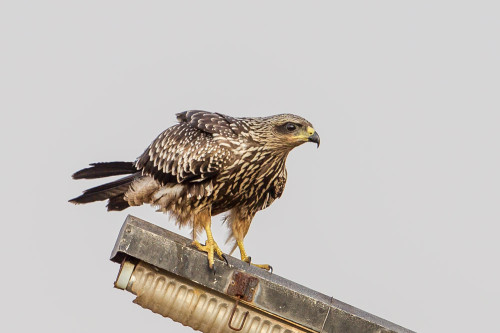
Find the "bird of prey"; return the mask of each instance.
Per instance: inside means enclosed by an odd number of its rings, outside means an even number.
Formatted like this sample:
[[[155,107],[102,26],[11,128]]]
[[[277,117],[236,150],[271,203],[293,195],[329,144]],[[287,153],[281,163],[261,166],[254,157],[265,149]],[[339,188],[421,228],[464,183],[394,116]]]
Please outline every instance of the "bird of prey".
[[[158,136],[135,162],[106,162],[96,163],[73,174],[73,179],[89,179],[120,175],[127,175],[122,178],[84,191],[81,195],[69,201],[76,204],[107,200],[107,211],[120,211],[130,206],[149,204],[174,217],[179,226],[190,226],[193,231],[193,243],[198,249],[207,253],[210,268],[214,269],[214,253],[223,258],[223,254],[213,237],[211,230],[211,216],[226,212],[225,220],[230,230],[228,241],[234,242],[232,249],[239,248],[242,260],[249,263],[251,259],[244,249],[243,241],[257,212],[268,207],[282,195],[287,178],[285,160],[292,149],[306,142],[320,143],[320,137],[309,122],[303,118],[292,114],[283,114],[266,117],[240,118],[204,111],[192,110],[176,114],[179,123],[167,129]],[[196,236],[203,228],[208,238],[203,246],[196,240]],[[269,270],[271,265],[253,265]]]

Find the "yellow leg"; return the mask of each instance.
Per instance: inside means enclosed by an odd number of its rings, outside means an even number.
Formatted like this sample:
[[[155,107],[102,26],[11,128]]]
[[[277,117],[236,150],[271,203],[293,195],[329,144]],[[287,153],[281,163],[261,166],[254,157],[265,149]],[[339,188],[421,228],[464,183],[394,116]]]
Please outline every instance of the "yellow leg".
[[[219,258],[224,259],[222,250],[219,247],[215,241],[212,234],[211,229],[211,223],[209,223],[204,225],[204,228],[206,232],[207,236],[207,240],[205,244],[206,245],[201,245],[198,241],[194,240],[192,244],[196,246],[198,250],[205,252],[207,252],[208,260],[210,269],[213,269],[214,265],[214,251],[219,257]]]
[[[250,264],[250,263],[255,266],[272,272],[272,266],[267,264],[255,264],[251,263],[251,258],[249,255],[248,257],[244,248],[243,242],[242,240],[238,240],[237,243],[237,245],[240,251],[241,259],[241,260]]]

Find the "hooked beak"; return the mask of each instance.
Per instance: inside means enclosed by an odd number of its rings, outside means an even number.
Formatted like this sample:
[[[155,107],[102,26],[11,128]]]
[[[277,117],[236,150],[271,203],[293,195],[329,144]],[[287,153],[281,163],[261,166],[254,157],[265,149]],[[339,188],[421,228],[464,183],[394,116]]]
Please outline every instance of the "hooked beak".
[[[317,147],[321,146],[320,145],[320,138],[317,132],[315,130],[314,133],[308,137],[308,141],[313,142],[317,144]]]

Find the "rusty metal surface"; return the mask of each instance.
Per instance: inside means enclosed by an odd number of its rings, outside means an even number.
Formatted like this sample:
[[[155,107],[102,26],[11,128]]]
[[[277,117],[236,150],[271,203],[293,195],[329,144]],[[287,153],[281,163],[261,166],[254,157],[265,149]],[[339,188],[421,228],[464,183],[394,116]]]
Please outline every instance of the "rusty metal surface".
[[[242,299],[248,302],[252,301],[259,281],[258,278],[252,276],[243,272],[237,271],[234,272],[232,277],[228,288],[226,294],[230,296],[234,296]]]
[[[215,274],[208,268],[206,255],[190,245],[191,240],[132,216],[128,216],[122,228],[112,253],[111,260],[121,262],[124,257],[128,256],[138,259],[221,294],[227,294],[234,276],[235,272],[242,272],[257,279],[258,283],[254,291],[252,306],[265,312],[316,332],[413,332],[405,328],[356,308],[323,294],[243,262],[227,255],[228,264],[216,258],[215,263],[216,270]]]

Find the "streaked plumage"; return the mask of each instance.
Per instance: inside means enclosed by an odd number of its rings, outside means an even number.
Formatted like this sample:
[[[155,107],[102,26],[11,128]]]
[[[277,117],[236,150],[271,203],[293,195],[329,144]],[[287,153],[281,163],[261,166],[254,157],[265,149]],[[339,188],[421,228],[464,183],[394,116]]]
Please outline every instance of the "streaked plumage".
[[[242,260],[247,259],[242,243],[254,216],[258,211],[266,208],[282,195],[287,177],[285,163],[288,153],[295,147],[307,141],[319,142],[319,137],[308,121],[298,116],[286,114],[260,118],[235,118],[221,114],[202,111],[187,111],[177,114],[178,123],[161,133],[135,162],[121,162],[97,163],[74,174],[72,178],[97,178],[115,175],[129,174],[116,181],[87,190],[80,196],[69,201],[76,203],[84,203],[101,200],[108,200],[108,210],[122,210],[130,206],[151,204],[160,211],[172,214],[181,226],[188,225],[192,227],[194,236],[205,227],[210,241],[210,217],[228,211],[226,220],[231,230],[230,238],[235,238],[242,254]]]

